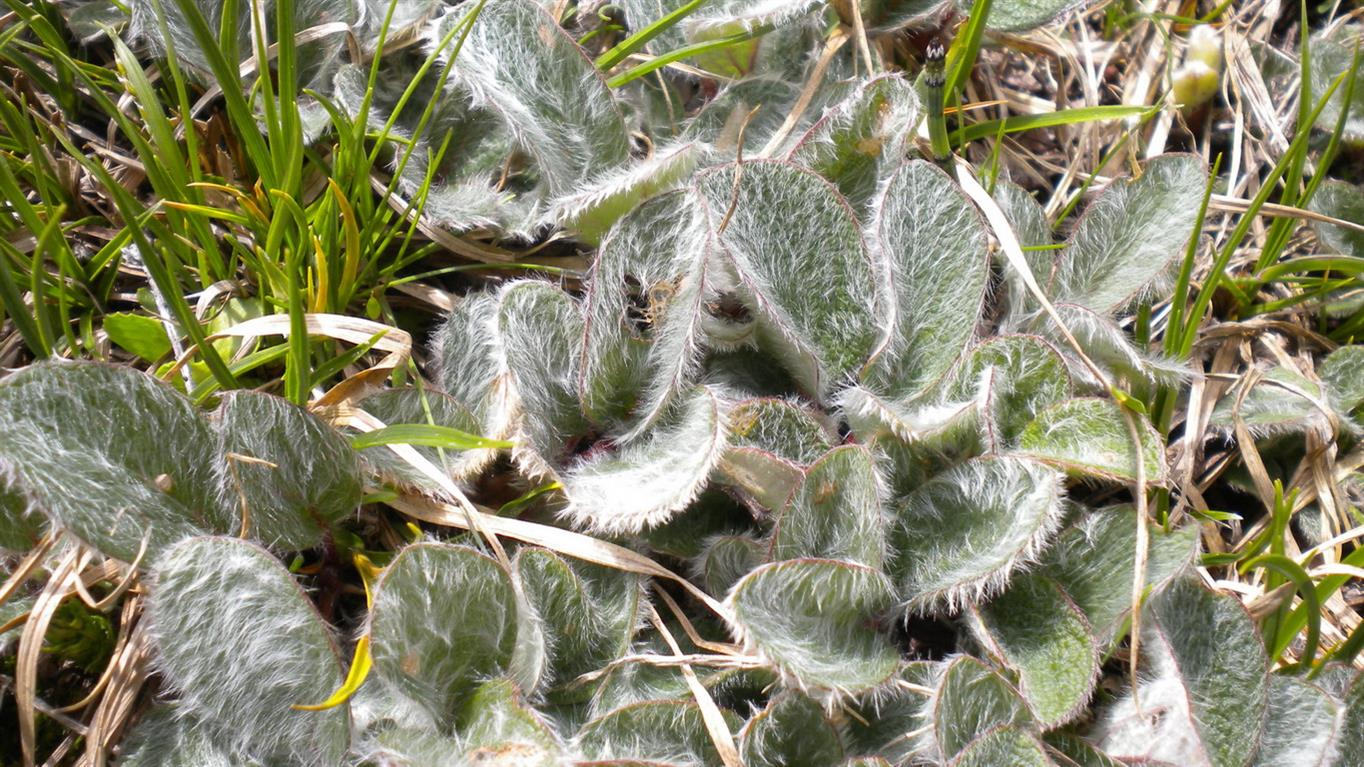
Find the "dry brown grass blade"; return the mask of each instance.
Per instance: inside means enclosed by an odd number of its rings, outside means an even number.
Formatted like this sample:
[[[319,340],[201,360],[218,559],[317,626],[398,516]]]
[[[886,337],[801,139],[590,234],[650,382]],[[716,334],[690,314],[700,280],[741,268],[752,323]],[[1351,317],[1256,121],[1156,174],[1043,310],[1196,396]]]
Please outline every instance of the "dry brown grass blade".
[[[37,598],[19,640],[15,676],[15,697],[18,717],[22,764],[26,767],[33,767],[36,763],[36,746],[35,707],[38,663],[45,634],[61,603],[69,592],[69,581],[79,569],[79,563],[89,555],[76,545],[64,555]]]
[[[744,767],[731,733],[718,706],[702,684],[689,664],[683,663],[679,668],[700,709],[705,726],[724,764],[728,767]],[[654,607],[648,605],[650,619],[676,657],[683,657],[681,649]]]
[[[145,623],[139,621],[122,652],[114,656],[111,666],[113,671],[105,693],[91,721],[86,742],[86,750],[79,764],[83,767],[106,767],[109,751],[119,739],[133,712],[148,674],[148,665],[151,655],[151,642]],[[130,617],[140,611],[140,600],[133,598],[125,608],[125,620],[135,620]]]
[[[63,533],[57,532],[46,535],[19,563],[0,588],[0,605],[5,604],[28,579],[34,571],[44,560],[51,549],[61,538]]]

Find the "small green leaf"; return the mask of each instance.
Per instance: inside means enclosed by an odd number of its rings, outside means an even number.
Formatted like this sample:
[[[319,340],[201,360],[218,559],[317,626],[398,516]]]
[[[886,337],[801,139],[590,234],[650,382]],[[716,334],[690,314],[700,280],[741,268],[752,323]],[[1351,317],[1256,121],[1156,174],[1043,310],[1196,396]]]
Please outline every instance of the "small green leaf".
[[[718,597],[724,596],[738,581],[758,567],[768,561],[767,548],[762,542],[745,535],[720,535],[709,540],[697,558],[695,569],[700,575],[700,585],[709,593]]]
[[[132,563],[145,543],[148,560],[181,538],[209,532],[225,532],[237,526],[230,505],[221,501],[219,469],[221,460],[212,430],[184,395],[136,370],[104,364],[55,362],[31,365],[7,377],[0,385],[0,465],[12,488],[55,522],[105,554]]]
[[[1355,48],[1362,32],[1358,24],[1344,24],[1333,27],[1330,31],[1313,35],[1309,44],[1310,67],[1310,97],[1313,105],[1319,103],[1332,82],[1348,70],[1354,60]],[[1346,93],[1343,81],[1317,117],[1315,127],[1320,130],[1332,132],[1348,102],[1348,112],[1342,137],[1346,142],[1357,143],[1364,139],[1364,77],[1356,77],[1352,92]]]
[[[1315,212],[1354,223],[1364,225],[1364,192],[1358,187],[1342,181],[1326,179],[1311,198],[1308,207]],[[1364,232],[1324,223],[1313,223],[1324,252],[1364,258]]]
[[[1015,446],[1026,427],[1040,412],[1070,395],[1073,385],[1063,359],[1053,346],[1037,336],[1005,335],[993,338],[978,345],[955,372],[948,395],[951,400],[984,399],[987,414],[985,444],[992,453]]]
[[[1326,357],[1317,368],[1317,374],[1323,383],[1331,403],[1342,416],[1347,416],[1364,404],[1364,348],[1350,345],[1340,347]]]
[[[577,743],[585,757],[594,761],[625,760],[632,762],[684,763],[718,767],[723,764],[707,731],[700,710],[695,703],[688,701],[647,701],[618,708],[587,723],[577,735]]]
[[[951,609],[1003,587],[1015,568],[1034,560],[1060,522],[1062,513],[1060,475],[1039,463],[1013,457],[971,459],[933,478],[900,502],[893,512],[897,521],[891,537],[891,549],[896,552],[893,572],[908,608],[915,610]]]
[[[728,414],[730,447],[743,448],[755,448],[806,466],[812,464],[834,446],[834,437],[812,412],[791,401],[773,398],[757,398],[737,402]]]
[[[1166,154],[1148,161],[1139,178],[1113,181],[1086,210],[1059,261],[1052,299],[1081,305],[1103,316],[1128,307],[1164,277],[1191,237],[1206,184],[1207,171],[1201,159],[1187,154]]]
[[[519,447],[512,455],[533,473],[550,473],[571,454],[571,442],[588,431],[577,396],[579,349],[584,327],[582,315],[574,299],[562,290],[546,282],[526,280],[508,283],[500,292],[497,319],[497,335],[502,367],[514,390],[498,417],[505,422],[515,418],[515,426],[507,433],[493,428],[492,436],[511,439]]]
[[[629,146],[624,120],[602,77],[578,45],[540,5],[530,0],[510,0],[485,4],[453,62],[450,99],[468,99],[495,114],[534,163],[536,171],[553,195],[567,195],[580,188],[583,181],[604,169],[616,167],[627,159]],[[463,14],[450,14],[445,24],[454,23]],[[447,30],[436,25],[436,40]]]
[[[1070,599],[1082,610],[1100,643],[1105,649],[1114,639],[1131,607],[1137,530],[1136,511],[1128,505],[1092,511],[1058,535],[1052,547],[1042,558],[1039,573],[1057,582]],[[1188,525],[1169,531],[1148,524],[1150,535],[1146,568],[1147,589],[1159,589],[1192,564],[1197,545],[1197,526]]]
[[[885,557],[885,531],[887,520],[882,504],[882,483],[877,473],[871,453],[863,446],[848,445],[836,448],[814,463],[806,473],[801,486],[778,516],[772,539],[771,549],[773,561],[801,558],[820,558],[845,560],[876,568],[881,568]]]
[[[1250,391],[1241,396],[1240,387],[1232,389],[1219,400],[1209,419],[1209,425],[1230,433],[1235,428],[1237,416],[1241,419],[1252,436],[1258,438],[1309,431],[1330,432],[1325,399],[1320,385],[1285,367],[1275,366],[1264,372],[1262,376],[1252,382]]]
[[[765,708],[750,719],[739,734],[739,747],[744,763],[750,767],[776,767],[797,764],[813,767],[834,767],[842,762],[844,753],[837,730],[825,715],[821,707],[808,697],[795,692],[787,692],[774,697]]]
[[[1033,719],[1018,692],[999,674],[974,657],[960,656],[950,663],[943,673],[933,700],[933,738],[942,762],[950,761],[967,749],[976,738],[1000,726],[1030,727]]]
[[[811,169],[836,185],[841,193],[860,214],[866,212],[884,179],[890,176],[909,149],[913,128],[918,122],[919,103],[913,87],[898,74],[879,76],[864,83],[852,94],[818,120],[789,152],[786,159]]]
[[[684,182],[704,158],[707,149],[697,142],[685,142],[677,145],[659,148],[649,157],[594,180],[586,188],[578,187],[570,194],[554,201],[550,217],[561,226],[577,232],[579,237],[590,243],[596,243],[620,219],[643,200]]]
[[[641,587],[639,576],[586,563],[571,564],[547,549],[527,548],[517,552],[514,565],[524,593],[543,626],[551,662],[546,685],[553,686],[568,683],[581,674],[599,669],[627,652],[640,617]]]
[[[1260,735],[1260,747],[1250,767],[1313,767],[1330,764],[1338,735],[1339,706],[1327,693],[1317,686],[1297,678],[1274,675],[1270,677],[1269,707],[1264,727]]]
[[[1137,473],[1136,452],[1126,421],[1127,416],[1114,401],[1100,398],[1076,398],[1059,403],[1044,411],[1024,429],[1019,439],[1019,453],[1079,476],[1091,476],[1117,481],[1135,481]],[[1130,414],[1136,421],[1142,449],[1146,483],[1160,484],[1166,474],[1161,438],[1143,415]]]
[[[1355,673],[1353,681],[1345,691],[1341,699],[1343,714],[1339,723],[1340,739],[1337,745],[1337,753],[1344,755],[1356,755],[1364,753],[1364,673]]]
[[[977,635],[991,652],[1019,674],[1021,691],[1037,719],[1046,727],[1053,727],[1069,721],[1080,713],[1092,694],[1099,670],[1098,646],[1083,613],[1054,581],[1042,575],[1028,574],[1015,579],[1006,592],[986,605],[972,610],[973,622]]]
[[[879,571],[851,563],[825,560],[803,559],[768,564],[750,573],[733,588],[728,599],[735,616],[734,630],[750,648],[775,666],[784,675],[803,688],[843,694],[860,692],[880,685],[890,678],[898,666],[898,653],[888,639],[871,625],[871,621],[893,605],[895,596],[889,581]]]
[[[340,659],[327,627],[290,574],[269,553],[248,542],[233,538],[195,537],[171,547],[156,565],[154,586],[150,594],[147,617],[158,651],[155,662],[178,696],[181,711],[200,720],[226,752],[250,755],[267,763],[331,767],[341,762],[349,747],[350,717],[347,704],[323,711],[296,711],[293,704],[322,700],[343,683]]]
[[[103,326],[111,341],[127,351],[148,362],[154,362],[169,354],[172,348],[163,323],[152,317],[128,313],[112,313],[104,316]]]
[[[862,376],[867,385],[891,400],[906,401],[920,396],[941,378],[966,349],[976,330],[989,274],[989,261],[983,220],[957,184],[931,162],[916,160],[904,163],[888,181],[876,205],[873,225],[875,249],[892,287],[894,304],[885,309],[890,313],[890,334],[878,347]]]
[[[28,551],[36,544],[44,528],[43,519],[39,513],[28,513],[26,500],[16,490],[7,488],[0,479],[0,552],[21,552]]]
[[[224,484],[229,498],[241,504],[251,537],[283,550],[297,551],[317,547],[339,522],[355,514],[363,491],[358,455],[334,429],[304,409],[273,395],[254,392],[233,392],[225,397],[217,413],[220,443],[227,466]]]
[[[1242,605],[1234,598],[1215,594],[1192,579],[1182,579],[1148,602],[1143,628],[1143,656],[1148,670],[1135,701],[1130,694],[1110,707],[1100,720],[1098,743],[1106,752],[1123,761],[1151,761],[1229,767],[1245,765],[1255,753],[1258,740],[1247,733],[1258,733],[1265,718],[1269,695],[1269,662],[1257,630]],[[1163,716],[1149,719],[1142,711],[1163,710]]]
[[[497,372],[493,354],[497,330],[497,296],[491,293],[470,293],[461,299],[435,333],[432,345],[432,362],[435,380],[461,406],[469,411],[479,426],[472,433],[488,433],[492,393]]]
[[[508,573],[495,561],[467,547],[420,542],[404,548],[383,573],[377,585],[369,620],[375,673],[431,713],[440,722],[453,723],[461,706],[481,680],[502,674],[510,668],[523,612]]]
[[[852,210],[830,183],[809,171],[785,162],[753,161],[717,167],[698,175],[695,184],[707,226],[722,263],[731,273],[746,310],[757,316],[757,344],[778,357],[808,394],[826,397],[847,376],[863,364],[882,332],[877,307],[881,300],[880,279],[862,241]]]
[[[1008,764],[1012,767],[1052,767],[1053,763],[1047,756],[1041,743],[1035,736],[1015,727],[1005,726],[987,731],[968,744],[951,763],[951,767],[995,767]]]
[[[459,733],[463,749],[462,761],[467,764],[498,764],[510,759],[520,767],[556,767],[563,764],[563,748],[550,726],[538,712],[526,704],[516,686],[510,680],[492,680],[479,686],[465,703]]]
[[[638,440],[584,459],[563,472],[562,479],[568,502],[563,514],[581,525],[607,532],[635,532],[664,522],[688,506],[701,492],[724,448],[724,426],[716,394],[708,388],[698,387],[685,395],[672,418],[663,420]]]

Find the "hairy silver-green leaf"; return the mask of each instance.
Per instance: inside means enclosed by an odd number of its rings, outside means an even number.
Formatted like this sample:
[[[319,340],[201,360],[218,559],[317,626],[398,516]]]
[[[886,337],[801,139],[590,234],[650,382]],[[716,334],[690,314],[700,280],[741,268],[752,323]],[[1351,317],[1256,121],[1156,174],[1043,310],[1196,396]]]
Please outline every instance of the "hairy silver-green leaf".
[[[987,731],[968,744],[951,763],[951,767],[998,767],[1005,764],[1014,767],[1052,767],[1053,762],[1049,760],[1041,743],[1034,735],[1012,726],[1002,726]]]
[[[623,706],[587,723],[577,735],[576,742],[583,755],[594,761],[625,760],[700,765],[704,767],[718,767],[723,763],[705,727],[700,710],[694,702],[680,701],[650,701]]]
[[[835,184],[843,195],[861,214],[865,213],[882,182],[900,163],[912,142],[912,131],[918,120],[918,99],[913,87],[898,74],[879,76],[864,83],[849,97],[825,113],[805,134],[787,156],[788,160],[809,168]]]
[[[1192,376],[1187,366],[1162,354],[1138,349],[1133,340],[1120,328],[1115,320],[1075,304],[1059,303],[1054,306],[1058,316],[1089,359],[1111,378],[1124,378],[1138,382],[1142,381],[1170,386],[1175,385]],[[1053,321],[1047,317],[1038,317],[1033,324],[1034,328],[1063,351],[1075,378],[1089,387],[1102,389],[1104,385],[1082,361],[1072,352],[1069,343]]]
[[[251,536],[269,545],[286,550],[301,550],[314,547],[330,536],[333,528],[355,512],[360,503],[362,487],[358,455],[338,432],[309,412],[281,398],[258,392],[233,392],[225,397],[217,413],[220,444],[224,452],[223,483],[228,503],[240,503]]]
[[[620,429],[632,421],[635,433],[649,427],[666,412],[678,393],[693,384],[705,341],[704,303],[712,290],[711,263],[706,254],[694,195],[680,192],[661,195],[643,203],[614,226],[594,261],[586,301],[586,332],[582,352],[579,387],[585,411],[596,424]]]
[[[1142,627],[1146,676],[1139,686],[1140,712],[1163,711],[1162,716],[1152,718],[1139,712],[1130,693],[1107,710],[1097,731],[1099,746],[1123,761],[1150,760],[1199,767],[1242,767],[1253,757],[1258,743],[1253,734],[1259,731],[1265,718],[1269,694],[1268,659],[1257,631],[1248,614],[1235,598],[1217,595],[1190,578],[1178,581],[1148,603]]]
[[[624,162],[628,155],[628,141],[624,121],[606,84],[579,46],[544,9],[530,0],[500,0],[484,5],[453,61],[449,98],[466,98],[474,105],[496,113],[519,147],[534,160],[535,168],[551,194],[562,197],[580,189],[584,180]],[[456,12],[431,29],[434,44],[462,14]],[[442,52],[441,60],[451,57],[449,47]]]
[[[1166,276],[1170,265],[1180,256],[1192,233],[1208,175],[1201,159],[1188,154],[1168,154],[1147,161],[1139,178],[1115,180],[1089,205],[1059,260],[1052,299],[1077,304],[1102,315],[1126,308]]]
[[[1338,413],[1345,418],[1364,403],[1364,348],[1352,345],[1340,347],[1326,357],[1317,368],[1317,373],[1325,387],[1328,398]]]
[[[563,748],[549,725],[539,713],[525,703],[519,691],[510,680],[500,679],[483,683],[465,702],[459,733],[464,752],[462,756],[465,764],[476,765],[514,764],[518,767],[557,767],[564,763]]]
[[[750,719],[739,734],[739,745],[741,756],[748,767],[779,767],[797,764],[813,767],[833,767],[842,761],[844,753],[837,729],[825,715],[820,705],[806,696],[793,692],[786,692],[774,697],[765,708]]]
[[[1358,187],[1342,181],[1327,179],[1318,189],[1311,199],[1308,207],[1315,212],[1354,223],[1364,225],[1364,192]],[[1327,252],[1364,258],[1364,233],[1331,224],[1313,223],[1319,240]]]
[[[1020,453],[1076,475],[1097,477],[1118,481],[1135,481],[1137,474],[1137,452],[1122,407],[1110,399],[1092,398],[1075,398],[1058,403],[1039,414],[1021,433],[1018,443]],[[1156,484],[1164,481],[1165,465],[1161,439],[1144,415],[1131,412],[1141,443],[1145,482]]]
[[[990,339],[977,346],[954,373],[949,395],[952,400],[984,399],[985,446],[992,452],[1015,446],[1026,426],[1043,410],[1069,396],[1073,386],[1063,359],[1056,349],[1041,338],[1023,335],[1005,335]]]
[[[862,376],[867,385],[890,399],[905,400],[919,396],[941,378],[965,350],[975,332],[989,274],[985,232],[981,218],[959,187],[941,170],[927,161],[916,160],[903,164],[888,181],[877,203],[872,225],[875,254],[888,274],[893,290],[889,335],[880,344]]]
[[[95,363],[50,362],[31,365],[3,379],[0,391],[0,475],[36,509],[104,554],[132,563],[145,543],[149,561],[177,540],[202,533],[225,532],[236,527],[235,514],[220,499],[216,440],[210,427],[185,396],[138,370]]]
[[[1061,521],[1061,475],[1041,464],[1017,457],[988,457],[969,460],[933,478],[894,507],[896,522],[890,541],[895,557],[891,567],[904,601],[912,610],[954,609],[1004,586],[1014,569],[1036,558]]]
[[[327,627],[290,574],[267,551],[237,538],[197,537],[172,546],[156,564],[154,585],[149,598],[147,618],[158,652],[154,662],[179,697],[178,707],[199,719],[225,751],[249,755],[271,764],[333,766],[340,763],[350,744],[350,719],[347,705],[320,711],[292,711],[292,705],[317,703],[326,699],[343,681],[340,659]]]
[[[700,585],[708,592],[717,596],[723,596],[742,578],[754,569],[768,561],[767,547],[760,541],[745,535],[721,535],[708,540],[696,560],[694,569],[698,573]]]
[[[1051,226],[1041,205],[1030,193],[1012,182],[1001,180],[995,186],[993,197],[1009,222],[1023,250],[1024,259],[1038,284],[1047,293],[1056,265],[1057,251],[1052,248],[1053,241]],[[1025,319],[1039,307],[1025,284],[1022,276],[1000,252],[996,257],[1005,280],[1008,314],[1004,321],[1005,330],[1017,330]]]
[[[35,512],[31,514],[27,511],[27,503],[17,490],[6,487],[0,477],[0,551],[23,552],[32,548],[37,542],[44,528],[41,515]]]
[[[591,182],[586,188],[580,187],[554,201],[550,216],[556,223],[577,233],[588,242],[598,242],[611,226],[640,202],[684,181],[704,158],[707,149],[699,142],[685,142],[677,145],[659,148],[649,157],[636,163],[625,166]]]
[[[925,761],[935,748],[933,735],[933,699],[948,662],[923,660],[905,663],[896,676],[895,683],[858,702],[846,721],[845,740],[851,752],[878,754],[894,765],[912,763],[915,757]]]
[[[771,543],[772,559],[776,561],[800,558],[840,559],[880,569],[885,559],[885,531],[888,521],[883,505],[884,489],[870,452],[863,446],[847,445],[833,449],[809,468],[800,487],[778,515]]]
[[[568,501],[563,515],[583,526],[612,533],[635,532],[662,523],[690,504],[701,492],[724,447],[724,419],[714,391],[698,386],[686,395],[671,418],[662,421],[638,440],[587,458],[561,473]]]
[[[1032,717],[1017,690],[999,674],[972,656],[959,656],[948,665],[931,700],[933,750],[939,754],[938,761],[945,763],[956,757],[977,737],[998,726],[1031,727]]]
[[[386,389],[366,398],[360,403],[363,409],[386,424],[429,424],[451,428],[470,434],[478,434],[484,426],[466,407],[449,395],[430,389],[424,390],[408,387],[399,389]],[[419,454],[457,480],[468,480],[478,475],[497,455],[496,449],[456,450],[422,446],[412,446]],[[431,491],[439,490],[435,482],[383,444],[360,450],[361,457],[383,476],[396,482]]]
[[[1043,26],[1067,12],[1089,4],[1092,0],[997,0],[991,4],[989,16],[986,23],[988,29],[998,32],[1023,32]],[[973,4],[970,0],[958,0],[958,5],[968,12]]]
[[[1004,593],[987,604],[972,610],[973,626],[979,638],[993,654],[1018,673],[1020,689],[1038,721],[1048,728],[1062,724],[1078,715],[1090,697],[1099,673],[1099,648],[1084,614],[1070,599],[1055,581],[1041,574],[1029,573],[1016,578]]]
[[[503,417],[517,424],[507,433],[493,433],[485,436],[510,439],[518,444],[513,453],[524,466],[536,473],[550,473],[571,454],[572,441],[586,432],[588,428],[580,407],[577,391],[579,358],[577,349],[583,334],[583,317],[574,299],[562,290],[546,282],[528,280],[509,283],[500,291],[497,319],[498,350],[511,390],[503,406]]]
[[[1333,81],[1347,72],[1353,60],[1355,47],[1363,33],[1359,24],[1342,24],[1329,31],[1313,35],[1309,45],[1309,56],[1311,60],[1309,89],[1312,106],[1318,104]],[[1364,78],[1356,77],[1352,91],[1346,92],[1347,83],[1343,80],[1319,115],[1315,127],[1325,131],[1333,131],[1348,103],[1349,109],[1341,139],[1356,144],[1364,139]]]
[[[369,618],[374,673],[426,708],[439,721],[452,723],[465,699],[482,680],[508,671],[511,665],[523,614],[509,574],[495,561],[467,547],[420,542],[404,548],[385,570],[375,589],[374,602]]]
[[[869,622],[894,604],[895,594],[888,580],[880,571],[852,563],[800,558],[766,565],[750,573],[733,588],[727,600],[734,612],[734,631],[751,650],[774,665],[789,682],[801,689],[839,694],[857,693],[877,686],[889,679],[898,665],[898,653],[887,637],[879,633]]]
[[[1131,606],[1137,529],[1136,512],[1130,505],[1092,511],[1057,536],[1053,545],[1041,559],[1039,573],[1057,582],[1070,599],[1082,610],[1101,645],[1106,647],[1119,629]],[[1161,527],[1149,525],[1149,537],[1146,580],[1147,588],[1158,589],[1192,564],[1197,547],[1197,526],[1188,525],[1166,532]]]
[[[723,166],[698,175],[696,185],[710,233],[724,263],[732,270],[748,310],[757,315],[757,342],[778,357],[810,395],[825,397],[863,364],[881,334],[879,277],[862,242],[852,210],[831,185],[813,173],[787,162],[755,161]]]
[[[215,743],[201,722],[193,717],[187,717],[175,704],[158,704],[142,715],[141,719],[124,735],[119,767],[260,767],[260,761],[238,754],[231,754]]]
[[[1241,419],[1253,437],[1258,438],[1309,431],[1330,432],[1329,406],[1320,385],[1283,366],[1275,366],[1253,379],[1244,379],[1240,385],[1229,390],[1218,402],[1209,419],[1209,425],[1229,433],[1234,429],[1237,416]],[[1251,388],[1244,392],[1247,382]]]
[[[1105,754],[1090,743],[1072,732],[1065,730],[1056,730],[1045,735],[1045,742],[1048,748],[1062,757],[1058,763],[1067,767],[1123,767],[1123,764]]]
[[[785,120],[802,90],[801,83],[789,81],[775,74],[768,74],[741,79],[727,86],[686,123],[685,133],[686,137],[711,142],[719,154],[732,157],[737,153],[739,140],[743,139],[742,154],[749,157],[760,151]]]
[[[498,303],[496,294],[486,292],[469,293],[461,299],[435,333],[431,351],[434,378],[451,397],[470,412],[480,427],[471,432],[491,436],[494,429],[489,419],[496,376],[498,372],[494,354],[498,327]]]
[[[551,661],[548,682],[550,686],[568,683],[581,674],[599,669],[627,652],[639,618],[641,587],[639,576],[587,563],[571,564],[547,549],[527,548],[517,552],[514,563],[523,590],[543,627]]]
[[[834,437],[812,412],[791,401],[773,398],[756,398],[739,402],[729,412],[729,440],[731,447],[754,448],[785,458],[799,465],[810,465],[834,446]]]
[[[1353,682],[1345,690],[1341,700],[1342,712],[1339,725],[1340,737],[1337,748],[1339,754],[1354,758],[1364,753],[1364,673],[1355,673]],[[1346,767],[1347,762],[1340,767]]]
[[[1271,675],[1270,680],[1269,706],[1264,726],[1259,739],[1259,749],[1250,767],[1327,767],[1335,762],[1339,705],[1318,686],[1294,677]]]
[[[802,468],[816,460],[834,445],[832,436],[813,414],[791,402],[770,397],[741,401],[729,411],[729,442],[718,468],[720,480],[735,489],[764,510],[775,511],[785,504],[802,480]]]

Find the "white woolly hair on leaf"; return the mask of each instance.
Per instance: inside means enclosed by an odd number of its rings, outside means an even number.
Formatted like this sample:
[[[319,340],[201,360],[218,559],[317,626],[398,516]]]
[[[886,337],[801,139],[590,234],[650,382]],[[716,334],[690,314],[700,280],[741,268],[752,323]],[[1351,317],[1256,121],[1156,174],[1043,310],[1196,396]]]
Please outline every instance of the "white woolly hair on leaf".
[[[1225,435],[1233,435],[1235,427],[1235,417],[1239,415],[1253,439],[1263,439],[1290,434],[1313,432],[1329,439],[1337,427],[1357,434],[1360,427],[1346,414],[1337,414],[1331,406],[1328,393],[1323,391],[1320,385],[1285,367],[1279,366],[1261,366],[1253,376],[1244,378],[1218,401],[1209,419],[1209,429]]]
[[[711,7],[703,14],[696,15],[684,21],[684,30],[690,40],[708,39],[718,32],[728,34],[752,30],[766,24],[777,27],[803,19],[810,13],[824,4],[824,0],[726,0],[716,6]]]
[[[1086,208],[1060,257],[1052,299],[1077,304],[1103,315],[1122,310],[1158,292],[1192,235],[1208,173],[1202,159],[1190,154],[1170,153],[1147,161],[1139,178],[1115,180]]]
[[[179,696],[180,709],[199,718],[227,750],[274,762],[331,767],[341,762],[350,742],[350,717],[347,705],[323,711],[294,711],[291,706],[324,701],[342,682],[341,663],[329,630],[293,578],[271,554],[253,544],[230,537],[192,538],[169,549],[156,565],[146,618],[157,649],[153,664]]]
[[[898,517],[898,544],[892,543],[892,551],[899,553],[891,568],[897,575],[906,611],[918,613],[959,612],[965,605],[981,601],[1002,590],[1016,571],[1034,564],[1064,519],[1063,474],[1032,460],[1007,456],[974,458],[939,475],[902,501]],[[946,526],[952,523],[971,526],[950,531]],[[985,534],[986,540],[970,538]]]
[[[25,499],[29,514],[37,511],[104,554],[132,563],[144,549],[147,560],[156,558],[164,548],[188,536],[226,531],[237,526],[235,507],[220,504],[218,465],[222,460],[211,427],[185,395],[139,370],[99,362],[38,362],[6,377],[0,384],[0,480]]]
[[[820,559],[796,559],[765,564],[750,572],[732,587],[724,602],[731,614],[730,631],[746,650],[777,672],[784,684],[832,707],[835,703],[891,683],[893,674],[899,666],[899,654],[886,638],[868,625],[868,619],[880,615],[892,606],[896,597],[889,579],[880,570],[848,561]],[[789,572],[792,582],[779,587],[771,583]]]
[[[498,114],[505,128],[535,161],[537,171],[551,194],[567,195],[599,169],[615,168],[628,159],[628,141],[623,117],[602,76],[580,48],[547,12],[531,0],[502,0],[484,5],[452,63],[452,45],[438,52],[441,65],[452,64],[450,89],[463,94],[475,105]],[[474,4],[467,2],[452,9],[444,19],[432,25],[427,47],[433,50],[451,24],[459,21]]]
[[[497,329],[491,352],[496,372],[492,385],[489,429],[493,436],[514,441],[513,460],[533,477],[558,478],[562,463],[568,458],[568,442],[588,431],[578,392],[579,345],[583,336],[583,316],[577,301],[559,287],[540,280],[528,279],[506,282],[498,293]]]
[[[916,402],[891,402],[862,386],[850,386],[840,392],[835,402],[855,433],[865,441],[879,434],[889,434],[904,442],[911,443],[935,436],[959,424],[962,418],[982,409],[979,398],[962,401],[943,402],[927,399]]]
[[[698,387],[679,403],[672,419],[665,419],[644,439],[620,446],[617,453],[590,457],[565,471],[561,477],[569,503],[561,515],[578,525],[604,533],[638,532],[667,520],[690,504],[700,493],[723,453],[727,429],[725,417],[715,393],[704,387]]]
[[[780,160],[755,160],[715,167],[696,175],[694,182],[708,230],[713,233],[716,257],[729,265],[749,309],[755,314],[758,344],[778,359],[808,394],[822,400],[850,381],[882,334],[882,320],[867,297],[877,295],[879,274],[864,242],[853,209],[831,183],[805,168]]]
[[[1172,386],[1187,382],[1195,374],[1187,365],[1159,353],[1140,350],[1111,317],[1099,314],[1079,305],[1067,303],[1056,303],[1055,307],[1065,326],[1084,349],[1091,361],[1119,377],[1141,380],[1153,385]],[[1051,320],[1043,315],[1033,320],[1037,330],[1060,350],[1073,377],[1089,389],[1104,390],[1104,383],[1096,379],[1086,364],[1080,360]]]
[[[582,229],[589,237],[596,237],[605,232],[612,223],[631,209],[641,200],[656,195],[684,182],[697,167],[708,159],[710,146],[698,141],[681,141],[674,144],[656,148],[648,158],[612,170],[592,180],[590,187],[577,189],[552,201],[546,218],[549,222],[571,229]]]

